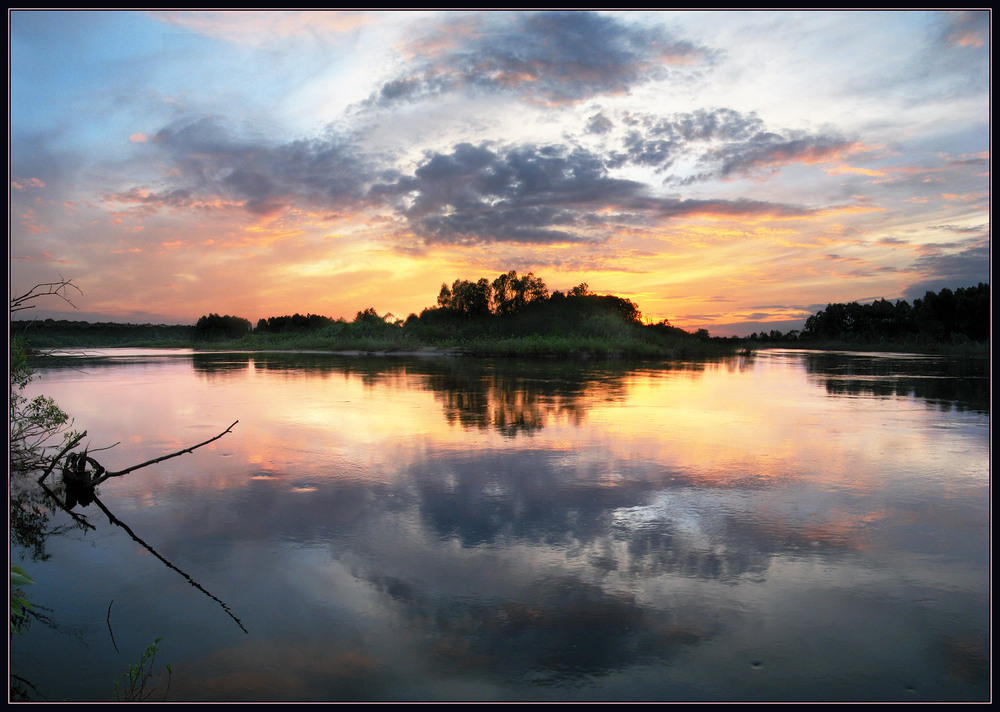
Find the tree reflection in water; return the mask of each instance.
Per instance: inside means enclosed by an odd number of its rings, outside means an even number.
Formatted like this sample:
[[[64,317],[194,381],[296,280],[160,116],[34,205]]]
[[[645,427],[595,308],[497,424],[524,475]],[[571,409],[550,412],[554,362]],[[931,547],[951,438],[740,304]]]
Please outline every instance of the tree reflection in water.
[[[986,414],[990,412],[989,360],[986,356],[948,357],[896,354],[892,355],[836,352],[805,352],[806,369],[811,379],[821,381],[830,395],[918,398],[946,410],[969,411]]]

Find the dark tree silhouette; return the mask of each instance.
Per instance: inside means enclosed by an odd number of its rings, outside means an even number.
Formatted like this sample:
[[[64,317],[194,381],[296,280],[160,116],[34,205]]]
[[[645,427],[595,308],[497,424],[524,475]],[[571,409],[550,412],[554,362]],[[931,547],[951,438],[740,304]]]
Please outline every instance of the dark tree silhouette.
[[[195,339],[199,341],[213,341],[239,338],[250,333],[252,329],[251,321],[240,317],[227,315],[223,316],[214,313],[200,317],[195,326]]]

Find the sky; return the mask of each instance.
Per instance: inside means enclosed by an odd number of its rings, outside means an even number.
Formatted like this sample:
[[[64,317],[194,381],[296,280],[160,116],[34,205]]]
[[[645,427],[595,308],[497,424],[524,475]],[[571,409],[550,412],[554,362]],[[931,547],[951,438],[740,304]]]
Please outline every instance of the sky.
[[[441,283],[531,271],[555,291],[587,282],[592,292],[629,297],[649,320],[723,336],[799,328],[805,318],[832,302],[906,299],[989,281],[990,12],[986,11],[394,12],[321,11],[221,12],[9,11],[9,249],[11,294],[21,294],[35,284],[70,278],[79,289],[73,308],[54,299],[34,311],[40,317],[155,323],[192,323],[208,312],[256,319],[299,312],[349,319],[367,307],[401,318],[435,305]]]

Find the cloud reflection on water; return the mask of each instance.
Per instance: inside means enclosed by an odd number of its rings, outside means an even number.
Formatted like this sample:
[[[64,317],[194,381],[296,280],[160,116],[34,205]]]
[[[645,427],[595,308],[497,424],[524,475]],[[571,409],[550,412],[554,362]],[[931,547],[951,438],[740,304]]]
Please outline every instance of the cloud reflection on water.
[[[176,688],[180,698],[342,699],[437,698],[724,698],[855,697],[899,697],[913,673],[871,672],[885,655],[935,681],[928,696],[977,693],[986,608],[973,613],[988,589],[988,430],[974,411],[942,422],[939,409],[917,397],[899,404],[861,392],[845,398],[825,388],[823,378],[844,366],[780,355],[659,370],[648,366],[330,358],[233,354],[200,356],[168,378],[147,374],[142,398],[154,397],[160,380],[199,414],[235,410],[241,425],[215,452],[196,452],[173,468],[108,487],[103,495],[123,512],[144,510],[142,532],[190,570],[204,572],[252,633],[233,649],[216,621],[205,619],[205,630],[218,633],[221,649],[209,645]],[[67,409],[100,391],[100,369],[54,397]],[[160,418],[133,425],[145,437],[178,430],[187,415],[165,407]],[[951,670],[970,670],[965,683],[939,682],[942,655]],[[260,677],[239,673],[244,665],[267,669]],[[821,660],[837,674],[817,672]]]

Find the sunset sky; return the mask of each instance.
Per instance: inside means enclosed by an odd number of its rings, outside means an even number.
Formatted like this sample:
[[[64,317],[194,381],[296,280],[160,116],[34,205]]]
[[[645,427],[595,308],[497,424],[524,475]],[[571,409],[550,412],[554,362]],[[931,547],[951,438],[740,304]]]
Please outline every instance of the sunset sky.
[[[258,318],[299,312],[350,318],[366,306],[402,318],[434,304],[442,282],[530,270],[555,291],[579,284],[634,300],[646,318],[723,335],[795,328],[828,302],[918,298],[928,291],[989,281],[990,12],[10,12],[9,144],[11,292],[63,277],[80,286],[76,310],[50,301],[39,317],[189,324],[208,312]]]

